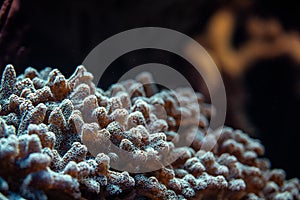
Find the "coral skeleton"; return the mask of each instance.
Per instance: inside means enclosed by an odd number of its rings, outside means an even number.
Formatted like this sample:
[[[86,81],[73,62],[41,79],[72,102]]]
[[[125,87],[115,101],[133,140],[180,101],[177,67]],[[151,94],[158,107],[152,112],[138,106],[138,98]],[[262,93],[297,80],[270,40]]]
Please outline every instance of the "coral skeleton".
[[[286,180],[284,171],[280,169],[272,169],[268,160],[264,156],[264,148],[259,140],[251,138],[244,132],[227,127],[222,128],[221,136],[208,131],[211,113],[201,94],[197,94],[195,100],[192,89],[180,88],[174,91],[168,90],[160,90],[153,84],[149,84],[154,78],[146,72],[137,76],[135,80],[129,80],[114,84],[106,91],[96,87],[93,82],[93,75],[80,65],[68,80],[59,70],[47,68],[39,72],[30,67],[25,70],[24,74],[17,76],[13,66],[7,65],[2,76],[0,92],[0,199],[35,199],[39,200],[50,199],[136,199],[143,200],[152,199],[156,200],[211,199],[257,200],[261,199],[286,200],[300,199],[300,185],[298,179]],[[196,127],[196,132],[190,146],[180,146],[178,141],[190,140],[191,127]],[[114,163],[124,163],[123,169],[136,169],[137,173],[131,171],[114,169]],[[165,161],[175,157],[177,159],[165,165]],[[120,156],[119,151],[128,152],[127,156]],[[211,143],[216,144],[210,149],[204,148]],[[179,126],[184,128],[184,134],[178,131]],[[145,169],[144,173],[138,170]],[[200,112],[194,112],[199,108]]]

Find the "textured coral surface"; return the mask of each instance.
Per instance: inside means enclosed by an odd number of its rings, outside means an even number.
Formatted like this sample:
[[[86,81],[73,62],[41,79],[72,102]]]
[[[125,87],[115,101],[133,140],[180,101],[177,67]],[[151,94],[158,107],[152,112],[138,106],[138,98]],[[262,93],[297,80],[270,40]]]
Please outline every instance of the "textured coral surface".
[[[279,169],[271,169],[268,160],[263,158],[264,148],[259,141],[251,138],[241,131],[225,127],[220,138],[214,133],[207,133],[208,125],[211,114],[208,103],[206,105],[200,93],[195,102],[192,96],[193,91],[181,88],[175,91],[159,90],[154,85],[148,84],[152,78],[149,73],[142,73],[134,79],[112,85],[108,91],[101,90],[92,83],[93,77],[83,66],[79,66],[73,75],[67,79],[59,70],[47,68],[39,72],[32,68],[27,68],[23,75],[17,77],[13,66],[9,65],[5,69],[2,77],[0,93],[0,199],[138,199],[142,200],[151,199],[264,199],[285,200],[300,199],[300,187],[298,179],[286,180],[284,171]],[[197,132],[191,146],[178,146],[179,141],[190,140],[191,126],[196,124]],[[114,163],[124,163],[124,169],[150,169],[144,173],[135,173],[113,169]],[[120,156],[114,148],[129,152],[128,156]],[[170,157],[179,158],[174,162],[163,165]],[[178,132],[179,126],[184,128],[183,134]],[[204,147],[215,144],[210,151]],[[196,105],[200,107],[200,113],[195,112]],[[156,170],[151,172],[152,167],[161,166]],[[133,163],[139,163],[138,167]]]

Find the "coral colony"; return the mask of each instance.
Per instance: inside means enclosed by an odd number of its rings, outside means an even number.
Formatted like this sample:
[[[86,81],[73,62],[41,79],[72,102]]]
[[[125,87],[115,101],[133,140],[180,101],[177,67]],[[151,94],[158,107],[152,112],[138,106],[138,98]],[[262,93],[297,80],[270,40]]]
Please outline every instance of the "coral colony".
[[[0,95],[0,199],[138,199],[142,200],[153,199],[166,199],[170,200],[183,199],[243,199],[247,200],[263,199],[286,200],[300,199],[300,185],[298,179],[285,180],[285,171],[278,169],[270,169],[270,164],[267,159],[261,157],[265,150],[258,140],[253,139],[241,131],[225,127],[220,138],[212,133],[208,136],[207,129],[211,113],[201,94],[197,94],[197,101],[201,111],[198,116],[193,116],[193,105],[190,101],[191,90],[179,89],[175,91],[159,90],[153,85],[146,84],[142,87],[135,87],[153,78],[149,73],[142,73],[134,80],[130,80],[115,84],[107,91],[96,88],[92,81],[93,77],[83,66],[79,66],[73,75],[67,80],[59,70],[47,68],[39,72],[32,68],[27,68],[23,75],[17,77],[13,65],[8,65],[5,69],[2,77]],[[137,160],[157,165],[165,153],[172,157],[181,154],[176,161],[152,171],[136,173],[114,169],[112,164],[123,159],[124,168],[129,167]],[[197,133],[191,145],[178,147],[175,145],[176,141],[188,138],[188,128],[185,129],[186,133],[181,136],[176,130],[179,125],[188,127],[191,121],[180,121],[182,114],[198,119]],[[115,152],[111,152],[112,146],[130,152],[129,157],[121,157]],[[165,117],[161,117],[153,108],[159,104],[165,111]],[[216,142],[211,151],[200,148],[211,142]],[[184,103],[179,105],[177,100],[179,96]],[[148,164],[140,168],[153,167]]]

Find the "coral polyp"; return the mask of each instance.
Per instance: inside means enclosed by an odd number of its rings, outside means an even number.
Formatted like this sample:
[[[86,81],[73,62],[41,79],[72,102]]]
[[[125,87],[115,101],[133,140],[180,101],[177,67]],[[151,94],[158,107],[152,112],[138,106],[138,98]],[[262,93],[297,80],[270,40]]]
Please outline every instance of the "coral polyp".
[[[28,68],[18,78],[12,65],[7,65],[2,76],[0,95],[0,199],[141,199],[164,199],[168,200],[185,199],[264,199],[285,200],[300,199],[300,185],[298,179],[286,180],[284,171],[279,169],[271,169],[269,161],[264,156],[264,148],[260,141],[249,137],[246,133],[227,127],[223,128],[221,136],[207,131],[211,113],[201,94],[196,95],[197,99],[192,97],[193,90],[181,88],[174,91],[160,90],[153,84],[144,84],[153,79],[149,73],[142,73],[134,80],[129,80],[114,84],[105,92],[92,83],[93,75],[80,65],[68,80],[59,70],[47,68],[39,72],[32,68]],[[196,126],[196,133],[190,146],[177,146],[178,141],[190,139],[191,128]],[[114,169],[115,163],[123,163],[124,170]],[[178,126],[184,126],[184,134],[178,132]],[[202,147],[215,143],[211,150]],[[177,158],[166,165],[164,161],[173,159]],[[127,152],[126,156],[120,156],[122,151]],[[200,112],[195,111],[199,106]],[[136,172],[125,169],[138,170]]]

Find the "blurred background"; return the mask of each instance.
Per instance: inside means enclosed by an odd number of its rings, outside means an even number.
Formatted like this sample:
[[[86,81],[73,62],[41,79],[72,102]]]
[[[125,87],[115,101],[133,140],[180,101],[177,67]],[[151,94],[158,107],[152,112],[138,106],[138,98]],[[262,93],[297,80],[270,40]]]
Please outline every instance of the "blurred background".
[[[244,130],[252,136],[260,139],[266,148],[266,156],[272,161],[272,167],[285,169],[289,178],[300,177],[299,150],[300,92],[300,13],[296,1],[288,0],[279,2],[268,0],[261,1],[249,0],[144,0],[135,1],[131,0],[127,1],[115,0],[100,1],[94,0],[85,1],[73,0],[56,1],[20,0],[2,0],[0,15],[0,62],[1,72],[6,64],[11,63],[15,66],[18,73],[22,73],[26,67],[30,66],[39,69],[49,66],[60,69],[68,77],[94,47],[107,38],[122,31],[138,27],[153,26],[168,28],[179,31],[197,40],[210,54],[219,68],[223,77],[228,99],[227,125]],[[200,77],[193,76],[195,69],[183,59],[166,51],[146,49],[127,53],[119,58],[109,67],[99,85],[105,89],[119,78],[123,73],[137,65],[152,62],[162,63],[171,66],[186,76],[196,90],[202,92],[209,101],[205,85]],[[202,58],[192,53],[191,57],[196,61]]]

